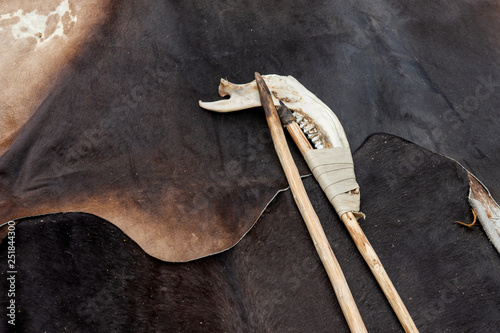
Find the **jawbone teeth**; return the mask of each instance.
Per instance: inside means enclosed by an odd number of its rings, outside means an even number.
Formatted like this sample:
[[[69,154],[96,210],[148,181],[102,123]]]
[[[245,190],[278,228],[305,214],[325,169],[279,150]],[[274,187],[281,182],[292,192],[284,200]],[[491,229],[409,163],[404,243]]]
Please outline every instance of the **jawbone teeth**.
[[[315,125],[313,124],[308,124],[304,126],[303,130],[306,134],[311,133],[312,130],[315,130]]]
[[[302,130],[307,136],[316,149],[320,149],[331,146],[325,142],[326,141],[323,135],[314,122],[314,121],[305,115],[298,111],[294,111],[292,114],[295,118],[299,126]]]
[[[306,133],[309,139],[311,139],[319,134],[317,131],[318,130],[313,130],[315,131],[311,131],[307,133]]]
[[[297,112],[294,112],[292,113],[294,117],[295,117],[297,122],[300,123],[304,118],[304,116]]]
[[[313,137],[312,136],[311,141],[316,144],[317,143],[319,143],[321,139],[320,135],[317,135]]]

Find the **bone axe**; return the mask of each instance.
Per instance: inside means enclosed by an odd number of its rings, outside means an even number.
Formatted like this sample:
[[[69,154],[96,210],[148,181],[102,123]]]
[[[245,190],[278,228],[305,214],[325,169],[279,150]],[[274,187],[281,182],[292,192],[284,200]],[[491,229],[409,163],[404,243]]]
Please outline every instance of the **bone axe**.
[[[265,80],[270,87],[275,100],[274,104],[270,93],[267,99],[263,101],[263,94],[259,94],[262,80],[257,79],[260,75],[256,74],[256,80],[252,83],[237,85],[222,79],[219,88],[219,94],[223,96],[230,95],[229,99],[213,102],[199,102],[200,106],[206,109],[219,112],[229,112],[263,105],[266,110],[266,116],[272,133],[275,126],[271,124],[267,109],[274,109],[275,104],[285,116],[284,124],[301,151],[314,175],[349,231],[355,243],[389,301],[406,332],[418,332],[414,323],[374,250],[359,225],[356,218],[364,215],[359,212],[360,195],[358,186],[355,180],[353,163],[347,138],[340,122],[333,112],[313,94],[291,76],[266,75]],[[294,109],[294,114],[286,117],[288,108],[284,107],[283,100]],[[277,151],[288,151],[288,145],[278,149],[273,135],[273,140]],[[308,134],[306,138],[304,132]]]

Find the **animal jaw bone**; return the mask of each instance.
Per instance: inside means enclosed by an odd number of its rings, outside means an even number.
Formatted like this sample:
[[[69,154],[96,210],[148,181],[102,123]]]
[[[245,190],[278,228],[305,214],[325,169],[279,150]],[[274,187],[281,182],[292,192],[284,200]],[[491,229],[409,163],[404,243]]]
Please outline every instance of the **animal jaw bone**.
[[[271,94],[272,104],[278,108],[286,108],[292,111],[300,130],[305,134],[316,149],[312,149],[304,155],[306,162],[323,189],[328,189],[326,194],[340,216],[347,212],[352,212],[358,216],[365,216],[360,211],[360,201],[359,186],[355,180],[354,167],[348,141],[338,118],[326,105],[292,76],[264,75],[264,79]],[[260,95],[255,81],[245,84],[233,84],[222,78],[219,88],[219,93],[222,97],[230,95],[229,99],[212,102],[205,102],[199,101],[200,106],[208,110],[219,112],[229,112],[261,106]],[[331,172],[336,170],[342,170],[342,172]]]
[[[263,76],[273,96],[273,102],[276,107],[280,107],[279,100],[287,104],[288,108],[299,114],[304,115],[311,119],[310,123],[316,126],[323,136],[325,140],[325,145],[329,144],[333,147],[344,148],[349,148],[349,144],[342,126],[339,120],[330,108],[326,105],[292,76],[281,76],[272,74]],[[255,80],[246,84],[234,84],[222,78],[219,88],[219,95],[222,97],[229,96],[231,98],[212,102],[205,102],[199,101],[200,107],[217,112],[232,112],[261,106],[260,98]]]

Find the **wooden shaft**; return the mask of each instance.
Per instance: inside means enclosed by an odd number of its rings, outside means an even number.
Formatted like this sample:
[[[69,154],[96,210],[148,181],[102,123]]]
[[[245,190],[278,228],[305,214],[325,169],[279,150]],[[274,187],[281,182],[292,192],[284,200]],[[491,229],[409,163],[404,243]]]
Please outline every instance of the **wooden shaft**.
[[[371,245],[352,212],[347,212],[341,216],[341,219],[345,225],[358,249],[365,260],[376,279],[397,316],[405,332],[418,332],[418,330],[398,293],[375,251]]]
[[[266,113],[266,118],[268,123],[275,148],[289,184],[295,201],[308,229],[316,249],[328,275],[351,332],[367,332],[366,328],[351,293],[344,275],[336,258],[333,253],[319,220],[309,199],[301,179],[300,175],[289,150],[283,130],[269,91],[262,77],[257,73],[255,73],[256,80],[260,95],[261,101]]]
[[[309,141],[304,134],[302,130],[296,122],[293,122],[286,126],[287,129],[303,156],[305,155],[307,151],[312,150],[313,148]]]
[[[405,332],[418,332],[418,330],[405,306],[376,253],[371,245],[352,212],[342,214],[341,219],[349,232],[356,246],[368,265],[384,293],[397,316]],[[313,149],[310,144],[304,144],[304,140],[308,141],[303,132],[296,122],[292,122],[285,125],[285,126],[303,155],[309,150]]]
[[[292,138],[296,144],[298,146],[299,150],[303,156],[310,150],[314,149],[310,143],[306,136],[300,127],[296,122],[292,122],[290,123],[285,125],[285,127]]]

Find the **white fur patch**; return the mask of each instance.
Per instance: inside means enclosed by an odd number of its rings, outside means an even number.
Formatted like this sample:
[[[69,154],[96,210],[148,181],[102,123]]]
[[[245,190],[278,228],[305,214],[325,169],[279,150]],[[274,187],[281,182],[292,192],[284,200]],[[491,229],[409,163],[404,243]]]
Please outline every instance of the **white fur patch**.
[[[37,10],[25,13],[22,9],[20,9],[13,13],[5,14],[0,15],[0,22],[7,20],[12,20],[12,24],[0,28],[0,31],[6,30],[10,30],[15,39],[31,38],[35,38],[38,45],[40,45],[57,37],[65,37],[65,28],[67,29],[77,21],[77,16],[72,13],[69,4],[69,0],[63,0],[53,11],[46,15],[38,14]],[[55,21],[55,28],[47,32],[47,30],[50,20]],[[66,14],[68,19],[65,19],[63,23],[63,18]]]

